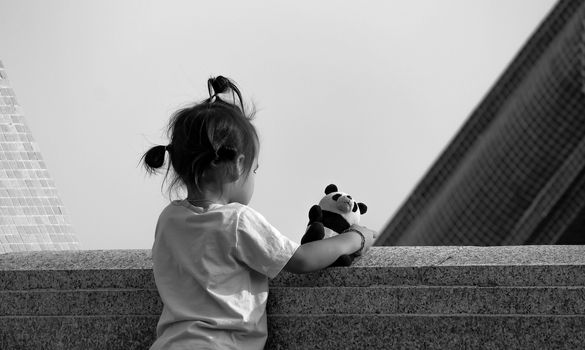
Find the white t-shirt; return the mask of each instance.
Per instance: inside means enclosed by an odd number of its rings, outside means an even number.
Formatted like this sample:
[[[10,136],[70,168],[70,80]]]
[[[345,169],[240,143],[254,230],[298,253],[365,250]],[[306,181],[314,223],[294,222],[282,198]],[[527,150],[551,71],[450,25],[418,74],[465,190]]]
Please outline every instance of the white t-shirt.
[[[187,200],[172,201],[162,212],[157,223],[154,245],[152,249],[153,269],[156,284],[164,306],[157,327],[157,339],[150,349],[262,349],[266,343],[267,329],[265,308],[268,295],[268,278],[274,278],[283,268],[295,252],[299,245],[286,237],[266,221],[264,217],[250,207],[237,203],[211,206],[207,209],[191,205]]]

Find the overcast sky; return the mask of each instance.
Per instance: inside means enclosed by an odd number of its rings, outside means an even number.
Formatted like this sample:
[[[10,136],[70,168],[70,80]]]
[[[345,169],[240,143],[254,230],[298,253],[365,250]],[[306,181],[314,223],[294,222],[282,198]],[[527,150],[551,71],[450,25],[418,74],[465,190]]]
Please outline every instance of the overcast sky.
[[[261,136],[260,167],[251,206],[261,212],[279,231],[299,242],[306,226],[308,209],[319,201],[327,184],[334,183],[370,208],[361,223],[381,231],[427,170],[555,3],[551,0],[287,1],[242,1],[50,0],[0,0],[0,55],[25,116],[63,200],[83,249],[151,248],[157,216],[169,200],[160,188],[162,176],[148,178],[137,164],[140,157],[152,144],[168,144],[164,131],[170,114],[182,106],[207,97],[206,78],[220,74],[233,78],[258,109],[255,124]]]

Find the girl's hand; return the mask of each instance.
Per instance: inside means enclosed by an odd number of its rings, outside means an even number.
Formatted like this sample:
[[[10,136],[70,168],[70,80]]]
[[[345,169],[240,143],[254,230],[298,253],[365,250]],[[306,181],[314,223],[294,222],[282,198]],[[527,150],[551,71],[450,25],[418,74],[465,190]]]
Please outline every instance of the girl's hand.
[[[362,250],[357,252],[357,255],[361,255],[365,253],[374,243],[376,238],[377,238],[378,234],[377,232],[367,228],[368,227],[357,225],[353,225],[348,229],[345,232],[358,231],[363,234],[363,235],[365,239],[364,246]]]
[[[363,226],[355,225],[347,229],[344,233],[320,240],[314,241],[301,245],[290,259],[284,268],[287,271],[295,273],[306,273],[316,271],[324,268],[330,265],[342,255],[347,255],[354,254],[361,246],[361,235],[364,235],[364,248],[356,253],[362,255],[368,248],[372,246],[378,235],[375,231],[369,229]],[[362,232],[361,234],[354,232],[356,231]]]

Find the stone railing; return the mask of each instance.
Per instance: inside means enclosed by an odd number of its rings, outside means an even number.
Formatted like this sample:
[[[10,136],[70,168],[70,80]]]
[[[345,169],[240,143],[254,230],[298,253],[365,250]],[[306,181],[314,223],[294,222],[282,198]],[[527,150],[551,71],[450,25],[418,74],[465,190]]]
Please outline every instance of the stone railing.
[[[374,247],[350,268],[333,268],[306,275],[281,274],[272,281],[268,306],[269,334],[267,349],[392,349],[397,348],[452,349],[456,348],[485,349],[577,349],[585,347],[585,246],[524,246],[516,247]],[[111,251],[33,252],[0,254],[0,349],[146,349],[154,340],[156,323],[162,306],[153,280],[149,250],[115,250]]]

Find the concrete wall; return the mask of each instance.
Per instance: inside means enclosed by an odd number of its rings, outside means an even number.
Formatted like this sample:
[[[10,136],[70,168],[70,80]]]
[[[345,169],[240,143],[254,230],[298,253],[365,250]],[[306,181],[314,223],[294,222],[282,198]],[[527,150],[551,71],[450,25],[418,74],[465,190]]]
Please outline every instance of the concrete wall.
[[[448,349],[453,348],[493,349],[582,348],[585,341],[585,246],[519,246],[515,247],[386,247],[374,248],[351,267],[327,269],[314,274],[294,275],[283,272],[272,281],[268,307],[270,336],[267,345],[269,349],[377,349],[400,348]],[[121,250],[115,251],[27,252],[0,255],[0,349],[38,348],[67,349],[83,348],[142,349],[152,344],[156,324],[162,306],[155,288],[149,250]]]

